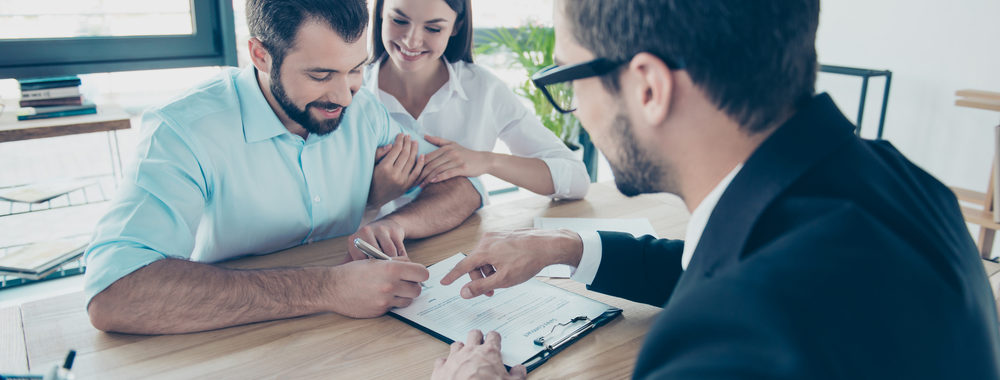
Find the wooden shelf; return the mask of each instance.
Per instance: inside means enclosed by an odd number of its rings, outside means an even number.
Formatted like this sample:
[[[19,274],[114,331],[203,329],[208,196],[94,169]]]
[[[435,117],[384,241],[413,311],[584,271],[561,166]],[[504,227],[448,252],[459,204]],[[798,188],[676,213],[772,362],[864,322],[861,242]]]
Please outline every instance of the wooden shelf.
[[[22,121],[17,121],[11,117],[0,118],[0,143],[51,137],[97,132],[105,132],[131,128],[130,115],[121,109],[113,106],[99,106],[97,114],[51,118]]]
[[[969,89],[957,90],[955,95],[959,97],[955,102],[956,105],[965,107],[996,111],[1000,111],[1000,93],[989,91]]]
[[[949,189],[953,191],[960,202],[966,202],[971,203],[982,206],[986,205],[986,195],[985,193],[967,189],[954,187],[949,187]]]
[[[949,187],[955,194],[959,201],[977,206],[973,207],[962,205],[961,209],[963,216],[967,222],[979,225],[991,229],[1000,229],[1000,223],[994,222],[992,212],[985,210],[986,200],[986,194],[982,192],[956,187]]]
[[[968,89],[965,89],[956,91],[956,95],[960,97],[973,98],[982,98],[1000,100],[1000,93],[996,92],[980,90]]]
[[[964,206],[962,206],[961,209],[963,216],[967,222],[979,225],[991,230],[1000,230],[1000,224],[994,222],[992,212],[982,210]]]
[[[988,110],[996,111],[1000,111],[1000,100],[987,99],[979,98],[966,98],[956,100],[955,104],[959,106]]]

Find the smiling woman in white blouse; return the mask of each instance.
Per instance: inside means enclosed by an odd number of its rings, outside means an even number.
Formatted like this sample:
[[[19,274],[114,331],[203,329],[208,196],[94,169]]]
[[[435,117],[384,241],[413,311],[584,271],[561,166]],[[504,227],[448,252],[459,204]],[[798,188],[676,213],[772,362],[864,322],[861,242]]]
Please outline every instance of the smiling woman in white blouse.
[[[472,20],[469,0],[377,0],[373,14],[372,63],[365,68],[364,87],[376,94],[385,105],[392,119],[441,148],[418,158],[414,142],[403,140],[380,149],[370,204],[377,206],[388,202],[379,214],[384,214],[409,202],[403,192],[414,185],[438,182],[457,176],[473,177],[490,174],[530,191],[555,198],[582,198],[587,192],[589,179],[585,166],[552,132],[542,126],[539,120],[504,83],[484,68],[472,62]],[[498,138],[504,141],[512,155],[492,152]]]

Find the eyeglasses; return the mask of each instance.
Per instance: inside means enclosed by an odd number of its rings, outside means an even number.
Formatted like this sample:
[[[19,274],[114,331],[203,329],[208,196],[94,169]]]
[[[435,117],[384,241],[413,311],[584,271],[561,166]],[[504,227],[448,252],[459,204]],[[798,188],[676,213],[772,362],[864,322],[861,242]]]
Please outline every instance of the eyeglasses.
[[[534,84],[545,96],[557,111],[564,114],[576,111],[575,99],[571,85],[572,81],[608,74],[627,62],[614,61],[604,58],[599,58],[589,61],[565,66],[553,65],[545,68],[534,74],[531,79]],[[665,62],[669,68],[676,70],[684,67],[683,61],[666,59]]]
[[[557,111],[561,113],[570,113],[576,110],[573,93],[571,85],[572,81],[606,74],[618,68],[624,62],[616,62],[603,58],[599,58],[589,61],[565,66],[555,65],[549,66],[534,74],[531,79],[534,84],[545,96]]]

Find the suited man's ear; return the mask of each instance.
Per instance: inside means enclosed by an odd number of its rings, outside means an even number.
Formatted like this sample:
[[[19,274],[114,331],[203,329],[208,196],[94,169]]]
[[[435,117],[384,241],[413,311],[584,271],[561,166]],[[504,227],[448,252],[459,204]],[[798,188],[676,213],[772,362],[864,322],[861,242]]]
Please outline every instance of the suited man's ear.
[[[633,119],[645,125],[655,126],[663,124],[669,114],[672,99],[675,79],[674,74],[664,62],[654,55],[647,53],[639,53],[628,63],[628,67],[622,78],[622,87],[623,95],[629,103],[630,113]]]

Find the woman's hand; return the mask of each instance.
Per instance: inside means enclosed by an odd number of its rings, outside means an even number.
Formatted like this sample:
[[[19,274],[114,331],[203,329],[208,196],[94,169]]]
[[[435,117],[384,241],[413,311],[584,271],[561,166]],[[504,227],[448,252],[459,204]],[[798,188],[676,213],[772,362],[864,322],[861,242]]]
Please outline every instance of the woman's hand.
[[[432,144],[439,147],[439,149],[426,155],[426,164],[418,181],[423,185],[444,181],[457,176],[474,177],[488,173],[492,165],[493,153],[471,150],[466,148],[455,142],[435,136],[425,135],[425,139]]]
[[[421,172],[424,168],[425,160],[424,156],[419,155],[419,147],[417,141],[412,141],[409,135],[400,132],[393,144],[380,147],[376,150],[375,163],[368,200],[368,205],[374,207],[380,207],[386,203],[404,194],[416,184]]]

